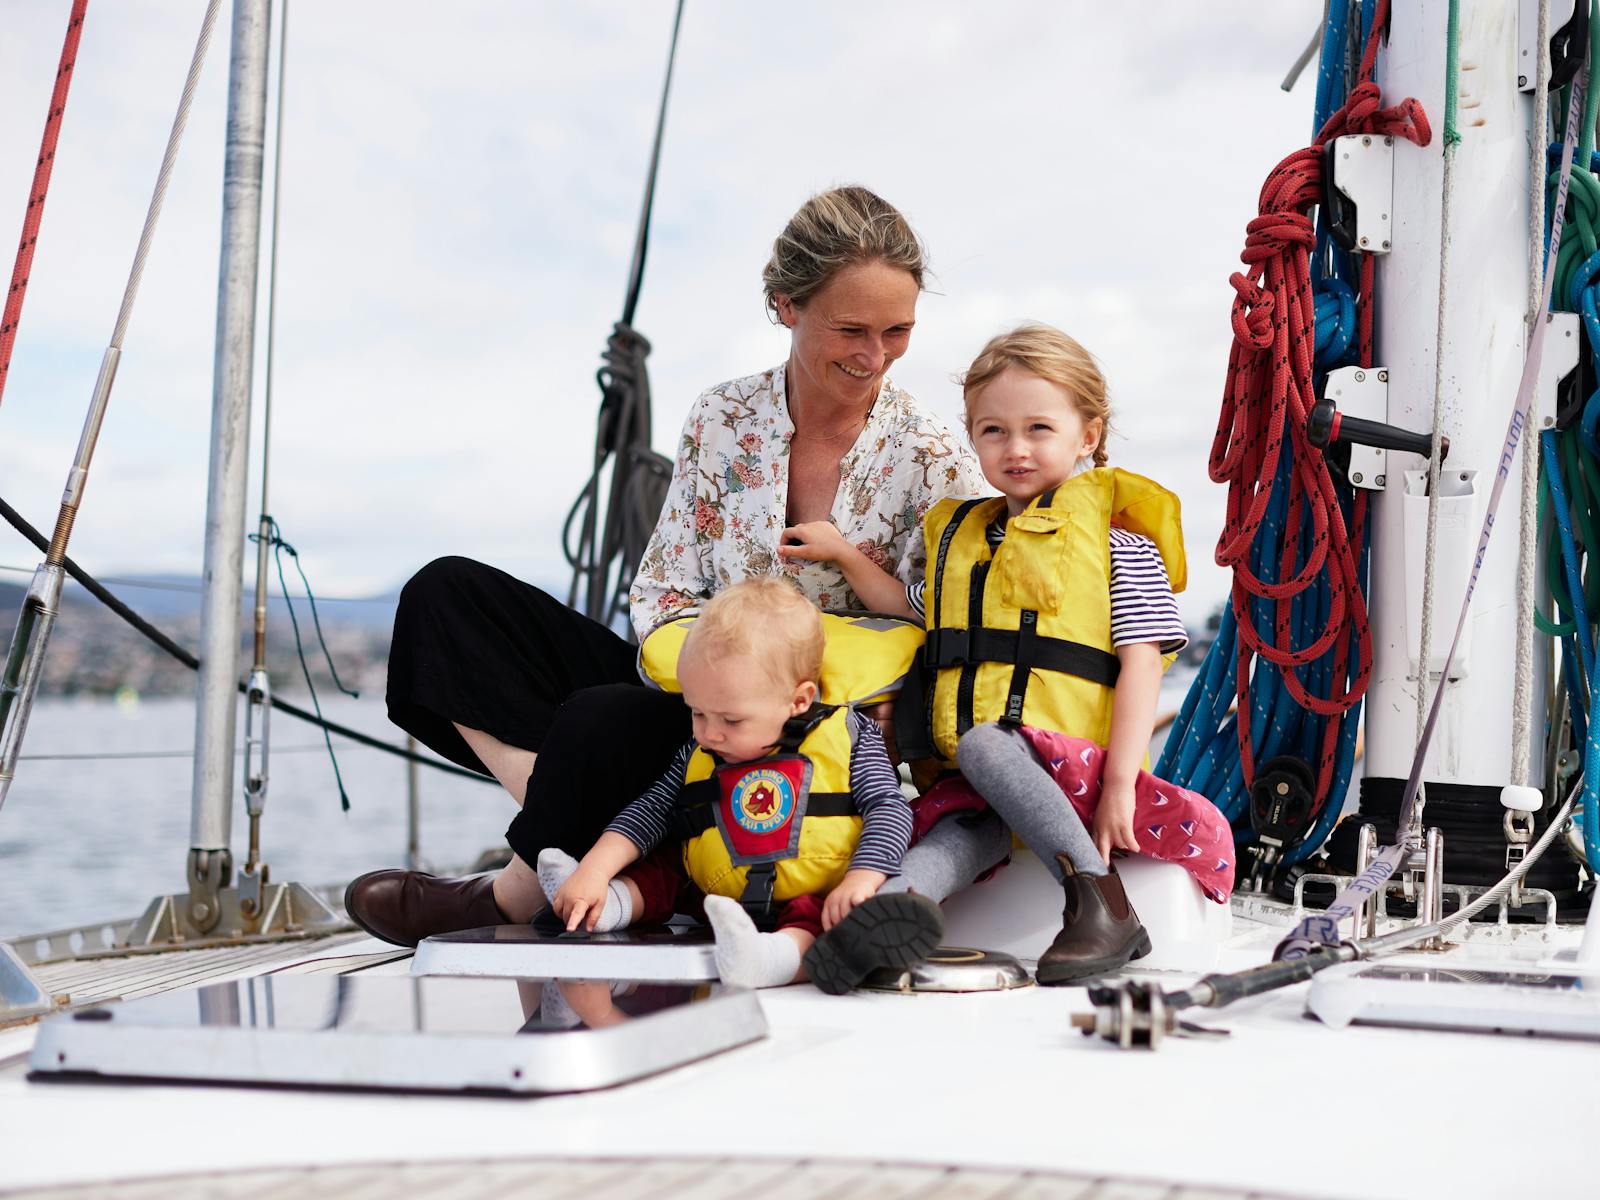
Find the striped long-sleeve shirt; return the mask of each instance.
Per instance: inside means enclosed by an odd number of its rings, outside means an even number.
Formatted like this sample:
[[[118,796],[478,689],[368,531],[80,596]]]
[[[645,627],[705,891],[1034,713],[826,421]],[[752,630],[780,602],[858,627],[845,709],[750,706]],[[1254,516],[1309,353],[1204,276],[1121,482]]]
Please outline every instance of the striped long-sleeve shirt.
[[[912,832],[912,816],[877,723],[857,711],[847,714],[854,739],[850,762],[850,792],[862,819],[861,835],[849,867],[878,871],[887,876],[897,875]],[[642,855],[647,854],[668,837],[673,812],[684,785],[687,766],[696,744],[692,740],[680,748],[669,767],[655,783],[621,811],[606,829],[628,838],[638,847]]]
[[[1110,530],[1111,587],[1110,591],[1112,647],[1155,641],[1163,655],[1179,651],[1189,642],[1160,553],[1149,538],[1112,526]],[[907,600],[919,617],[925,616],[924,585],[920,581],[907,588]],[[1003,517],[987,526],[986,537],[991,550],[997,550],[1006,535]]]

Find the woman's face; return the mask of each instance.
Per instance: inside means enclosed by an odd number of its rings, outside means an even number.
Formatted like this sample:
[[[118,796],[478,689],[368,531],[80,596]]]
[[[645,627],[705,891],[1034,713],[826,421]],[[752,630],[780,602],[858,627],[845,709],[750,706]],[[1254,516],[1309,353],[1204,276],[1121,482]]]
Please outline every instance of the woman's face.
[[[801,393],[808,401],[821,400],[835,406],[864,410],[874,401],[890,365],[905,353],[914,322],[919,287],[910,273],[879,261],[843,267],[802,306],[794,306],[784,295],[776,297],[780,320],[792,331],[789,394]]]

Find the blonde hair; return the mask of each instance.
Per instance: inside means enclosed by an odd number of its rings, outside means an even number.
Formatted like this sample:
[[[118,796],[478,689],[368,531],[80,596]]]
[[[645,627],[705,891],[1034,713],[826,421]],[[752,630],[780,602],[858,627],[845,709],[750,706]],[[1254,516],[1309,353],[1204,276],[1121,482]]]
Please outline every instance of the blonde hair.
[[[902,214],[886,201],[861,185],[846,185],[813,195],[794,215],[774,242],[772,255],[762,274],[766,307],[773,321],[779,320],[778,299],[781,295],[800,308],[844,267],[876,261],[908,272],[921,290],[926,262],[925,248]]]
[[[825,637],[819,612],[794,584],[778,577],[760,577],[739,582],[719,593],[705,606],[689,630],[680,651],[680,658],[695,653],[705,662],[734,655],[747,655],[762,663],[775,683],[787,687],[818,680],[821,671]]]
[[[1101,421],[1101,435],[1092,456],[1095,467],[1106,465],[1111,413],[1104,376],[1092,355],[1072,337],[1044,323],[1027,323],[991,339],[959,380],[963,390],[966,421],[970,431],[973,404],[976,396],[1006,370],[1015,367],[1063,388],[1086,424],[1094,420]]]

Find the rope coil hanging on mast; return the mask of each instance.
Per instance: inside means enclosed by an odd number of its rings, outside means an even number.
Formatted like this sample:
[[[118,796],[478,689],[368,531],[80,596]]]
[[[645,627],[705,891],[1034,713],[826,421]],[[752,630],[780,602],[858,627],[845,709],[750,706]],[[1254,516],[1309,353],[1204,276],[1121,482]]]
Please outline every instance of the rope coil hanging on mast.
[[[1335,483],[1323,454],[1307,441],[1307,421],[1315,402],[1314,369],[1338,363],[1354,341],[1359,366],[1373,363],[1373,256],[1362,254],[1356,294],[1325,265],[1336,254],[1310,213],[1324,204],[1325,146],[1347,133],[1400,138],[1425,146],[1432,139],[1427,116],[1413,98],[1385,108],[1373,77],[1378,47],[1388,21],[1388,0],[1363,6],[1357,79],[1343,105],[1323,120],[1312,144],[1280,161],[1261,188],[1259,215],[1248,224],[1243,271],[1232,275],[1234,342],[1208,471],[1214,481],[1228,484],[1227,512],[1215,560],[1233,571],[1232,597],[1218,637],[1189,694],[1156,771],[1215,798],[1231,819],[1240,819],[1265,747],[1277,746],[1273,777],[1284,789],[1302,773],[1280,758],[1289,749],[1313,765],[1297,838],[1270,847],[1262,867],[1295,861],[1314,850],[1327,835],[1354,758],[1355,719],[1371,670],[1371,638],[1365,606],[1366,496]],[[1319,76],[1319,115],[1331,102],[1338,60],[1349,41],[1342,8],[1330,19]],[[1313,632],[1297,646],[1296,632]]]
[[[650,160],[622,315],[609,338],[596,377],[602,396],[592,472],[563,522],[563,552],[574,573],[566,602],[608,627],[627,611],[627,591],[665,499],[673,467],[671,460],[651,449],[651,402],[647,360],[651,345],[633,326],[646,261],[653,203],[684,2],[677,2]],[[609,465],[611,474],[602,523],[600,496],[602,476]],[[577,543],[573,542],[574,524],[578,526]]]

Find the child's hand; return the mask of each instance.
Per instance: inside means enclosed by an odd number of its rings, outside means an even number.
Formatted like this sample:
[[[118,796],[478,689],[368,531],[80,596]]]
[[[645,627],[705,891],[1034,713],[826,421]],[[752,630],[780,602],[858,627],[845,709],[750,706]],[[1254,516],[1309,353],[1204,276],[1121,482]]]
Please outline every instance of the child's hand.
[[[852,869],[847,871],[842,880],[826,897],[823,908],[822,923],[824,930],[830,930],[855,907],[875,894],[888,877],[880,872],[862,869]]]
[[[825,561],[836,562],[848,555],[852,549],[836,526],[828,521],[814,521],[786,528],[781,536],[778,551],[781,558],[811,561]]]
[[[1135,794],[1132,784],[1119,786],[1106,782],[1094,817],[1093,836],[1096,847],[1102,858],[1109,864],[1112,849],[1120,849],[1136,853],[1139,849],[1133,825]]]
[[[580,863],[578,868],[559,889],[551,901],[551,906],[568,931],[575,931],[581,922],[587,930],[592,931],[602,913],[610,877],[603,872]]]

